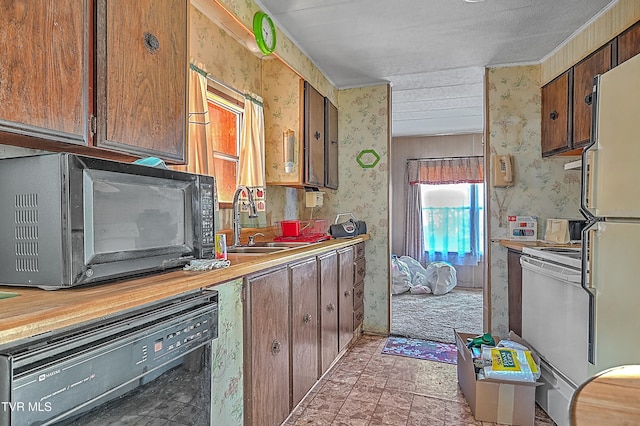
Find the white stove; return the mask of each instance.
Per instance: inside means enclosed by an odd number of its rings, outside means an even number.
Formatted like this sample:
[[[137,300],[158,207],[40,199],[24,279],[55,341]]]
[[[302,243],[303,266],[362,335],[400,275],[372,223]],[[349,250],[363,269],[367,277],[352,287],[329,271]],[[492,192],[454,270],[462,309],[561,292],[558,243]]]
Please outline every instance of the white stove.
[[[536,389],[536,402],[555,422],[558,426],[566,426],[570,424],[568,415],[571,398],[580,384],[588,378],[589,312],[589,296],[581,285],[582,270],[581,247],[545,247],[524,247],[520,262],[522,266],[522,336],[541,357],[541,376],[540,380],[543,384]]]

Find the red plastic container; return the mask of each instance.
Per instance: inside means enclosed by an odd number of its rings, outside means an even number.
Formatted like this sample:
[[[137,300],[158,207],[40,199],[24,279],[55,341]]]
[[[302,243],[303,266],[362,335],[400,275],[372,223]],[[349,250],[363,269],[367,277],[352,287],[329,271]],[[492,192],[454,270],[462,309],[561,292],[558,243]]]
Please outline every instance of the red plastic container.
[[[283,237],[295,237],[300,236],[300,220],[286,220],[280,222],[282,234]]]

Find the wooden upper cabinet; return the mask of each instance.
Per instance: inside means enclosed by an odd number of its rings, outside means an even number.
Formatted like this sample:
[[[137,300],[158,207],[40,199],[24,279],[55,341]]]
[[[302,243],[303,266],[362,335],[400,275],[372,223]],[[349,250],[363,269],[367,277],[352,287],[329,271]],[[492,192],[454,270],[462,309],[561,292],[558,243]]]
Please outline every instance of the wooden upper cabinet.
[[[188,14],[189,1],[185,0],[142,1],[108,0],[0,0],[0,41],[5,48],[0,56],[0,143],[52,151],[65,151],[127,161],[143,156],[157,156],[171,163],[183,163],[185,159],[186,135],[186,89]]]
[[[89,68],[88,36],[91,26],[88,0],[30,0],[26,1],[0,0],[0,44],[4,47],[0,59],[0,142],[15,145],[17,139],[46,139],[75,144],[87,144],[87,118],[89,84],[84,75]]]
[[[304,151],[305,173],[305,185],[323,187],[325,182],[325,112],[324,97],[306,81],[304,83]]]
[[[97,71],[98,76],[97,117],[98,118],[96,145],[141,156],[156,156],[173,162],[184,163],[186,151],[186,91],[188,11],[189,3],[185,0],[141,0],[133,2],[126,0],[99,0],[98,4],[97,25],[98,32]]]
[[[338,152],[339,148],[338,135],[338,112],[337,108],[329,99],[325,98],[325,182],[324,186],[331,189],[338,189]]]
[[[617,46],[618,53],[618,59],[617,63],[620,64],[640,53],[640,22],[638,22],[617,37],[618,48]]]
[[[571,137],[571,114],[570,89],[573,78],[573,70],[570,69],[546,85],[542,87],[542,137],[541,141],[542,145],[542,156],[548,156],[564,150],[570,149],[571,145],[570,135]]]
[[[592,113],[591,99],[594,77],[611,69],[613,65],[613,53],[612,43],[609,43],[596,51],[579,63],[573,67],[573,127],[572,148],[577,148],[589,144]]]

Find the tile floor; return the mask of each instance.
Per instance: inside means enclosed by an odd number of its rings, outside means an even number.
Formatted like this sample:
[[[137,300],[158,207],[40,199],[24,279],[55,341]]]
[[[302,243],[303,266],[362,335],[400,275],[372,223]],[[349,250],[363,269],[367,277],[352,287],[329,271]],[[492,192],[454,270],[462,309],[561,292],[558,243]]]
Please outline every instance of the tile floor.
[[[472,425],[488,426],[494,424],[475,420],[457,383],[457,371],[455,365],[396,356],[380,354],[386,342],[386,337],[380,336],[363,335],[333,367],[329,373],[307,394],[283,425],[339,425],[364,426],[383,425],[424,426],[439,425],[443,426]],[[536,416],[536,426],[549,426],[554,424],[538,406]]]

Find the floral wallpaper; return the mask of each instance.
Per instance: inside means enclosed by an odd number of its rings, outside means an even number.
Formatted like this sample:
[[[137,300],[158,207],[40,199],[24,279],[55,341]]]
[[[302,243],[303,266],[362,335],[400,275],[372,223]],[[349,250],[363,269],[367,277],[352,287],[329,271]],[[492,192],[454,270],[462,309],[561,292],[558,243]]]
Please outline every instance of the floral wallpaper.
[[[324,204],[314,216],[328,218],[332,223],[338,213],[352,212],[358,220],[365,220],[370,240],[365,242],[367,265],[364,304],[365,317],[363,327],[364,332],[387,334],[389,329],[389,274],[390,254],[389,231],[389,160],[390,108],[389,87],[384,85],[338,91],[339,129],[339,190],[325,190]],[[374,168],[361,168],[356,159],[360,151],[374,149],[381,158]]]
[[[212,393],[211,424],[222,424],[227,425],[242,424],[244,415],[243,406],[243,306],[241,297],[242,293],[243,279],[239,279],[213,287],[218,291],[219,304],[218,338],[213,340],[211,349],[212,357],[211,369],[212,381]]]
[[[530,215],[538,217],[538,239],[543,238],[547,218],[561,217],[568,218],[579,218],[580,171],[564,171],[564,164],[577,158],[573,157],[541,158],[541,112],[540,65],[487,69],[487,92],[488,156],[513,154],[514,163],[515,185],[509,188],[489,188],[488,198],[489,232],[491,310],[492,330],[496,335],[505,336],[508,331],[507,249],[499,245],[499,239],[507,239],[507,215]]]

